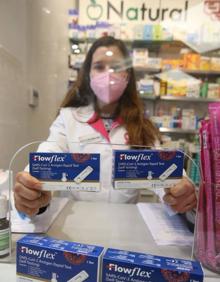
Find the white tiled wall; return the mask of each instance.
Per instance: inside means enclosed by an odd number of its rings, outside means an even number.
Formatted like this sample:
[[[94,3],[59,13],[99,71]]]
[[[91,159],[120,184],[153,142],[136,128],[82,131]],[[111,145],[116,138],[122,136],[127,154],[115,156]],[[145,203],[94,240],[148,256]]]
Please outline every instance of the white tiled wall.
[[[68,19],[67,14],[69,8],[73,7],[73,0],[40,0],[36,1],[30,1],[28,6],[29,16],[27,21],[31,23],[30,34],[30,43],[29,41],[30,52],[28,57],[29,67],[29,84],[35,87],[39,92],[39,107],[32,111],[30,117],[30,132],[32,139],[46,138],[48,134],[48,127],[54,119],[59,105],[65,94],[67,89],[68,71],[68,55],[69,51],[68,32],[67,23],[68,25]]]
[[[28,115],[25,91],[27,64],[26,55],[27,51],[26,28],[26,0],[19,1],[13,0],[5,1],[0,1],[0,168],[7,169],[10,159],[15,151],[24,143],[27,136],[28,128],[27,123],[28,119]]]
[[[65,94],[67,89],[68,71],[67,62],[69,50],[67,22],[68,22],[67,13],[69,8],[74,6],[74,0],[6,0],[1,0],[0,3],[0,168],[7,169],[10,159],[15,151],[21,146],[33,140],[42,140],[47,137],[50,124],[54,119],[59,105]],[[31,109],[28,105],[28,90],[31,86],[35,88],[39,91],[39,106]]]

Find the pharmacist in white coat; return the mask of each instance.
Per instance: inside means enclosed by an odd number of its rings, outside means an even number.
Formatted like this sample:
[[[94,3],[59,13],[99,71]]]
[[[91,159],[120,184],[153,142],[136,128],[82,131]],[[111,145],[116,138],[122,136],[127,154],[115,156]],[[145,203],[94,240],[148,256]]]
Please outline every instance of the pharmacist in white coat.
[[[133,203],[137,201],[138,195],[138,190],[127,189],[119,190],[114,190],[111,184],[111,178],[112,174],[111,165],[112,158],[111,147],[120,149],[120,145],[111,145],[114,144],[122,144],[128,147],[132,144],[152,147],[159,143],[160,137],[158,131],[154,126],[149,119],[144,116],[144,108],[137,92],[134,71],[130,63],[130,56],[123,42],[110,37],[103,37],[94,42],[87,55],[78,79],[76,83],[73,87],[67,94],[61,106],[59,114],[50,129],[50,134],[47,141],[41,144],[38,149],[39,152],[44,152],[101,153],[101,192],[94,193],[88,192],[71,192],[75,200],[98,201],[105,201],[119,203]],[[43,211],[49,203],[51,199],[51,193],[46,191],[41,191],[41,183],[27,172],[19,172],[16,177],[16,182],[14,188],[14,197],[17,210],[31,216]],[[196,206],[196,201],[195,188],[189,180],[185,177],[175,186],[166,190],[164,201],[171,205],[173,209],[179,212],[185,212],[192,209]]]

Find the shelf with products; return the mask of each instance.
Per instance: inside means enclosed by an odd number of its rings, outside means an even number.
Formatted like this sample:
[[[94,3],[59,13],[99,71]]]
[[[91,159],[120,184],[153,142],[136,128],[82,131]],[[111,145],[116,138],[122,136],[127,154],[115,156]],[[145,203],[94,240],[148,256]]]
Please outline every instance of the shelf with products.
[[[154,83],[154,73],[153,75],[147,82],[147,91],[139,90],[140,96],[143,100],[147,100],[154,104],[153,106],[153,110],[151,114],[156,125],[160,128],[160,133],[164,134],[168,133],[175,137],[182,136],[189,138],[188,136],[198,134],[198,120],[202,117],[197,115],[196,111],[194,111],[195,105],[202,104],[206,105],[206,103],[219,101],[219,98],[213,98],[201,97],[197,86],[197,93],[195,96],[193,92],[193,97],[184,96],[168,95],[158,95],[155,90]],[[85,58],[85,54],[73,54],[73,58],[69,58],[69,63],[71,67],[73,74],[71,77],[71,83],[73,83],[76,79],[79,69]],[[175,110],[166,110],[163,114],[157,115],[156,105],[160,103],[168,103],[179,107],[182,106],[180,117],[176,118],[175,114],[170,114],[171,112],[175,112]],[[155,81],[161,83],[157,76]],[[161,90],[161,86],[160,85],[158,89]],[[149,88],[149,80],[151,84]],[[72,66],[74,61],[74,67]],[[192,94],[192,90],[190,94]],[[142,70],[145,71],[145,69]]]
[[[176,133],[181,134],[198,134],[198,130],[190,129],[192,130],[188,129],[176,128],[172,128],[160,127],[159,130],[162,133],[171,133],[178,134]]]
[[[220,101],[220,53],[218,49],[213,52],[208,52],[201,54],[197,53],[183,41],[171,39],[166,40],[123,40],[129,48],[132,60],[131,62],[136,74],[138,90],[147,107],[151,106],[150,115],[159,128],[162,134],[170,134],[173,136],[183,136],[189,139],[191,135],[198,134],[199,120],[206,116],[207,108],[207,103]],[[69,59],[69,67],[75,71],[74,76],[80,69],[84,60],[86,53],[96,38],[86,37],[84,35],[77,38],[70,38],[71,53]],[[165,108],[163,113],[157,113],[158,105]],[[166,109],[168,103],[171,109]],[[180,112],[177,117],[176,111]]]
[[[133,63],[134,68],[135,68],[139,91],[153,95],[159,96],[172,97],[177,101],[176,97],[197,98],[207,98],[211,100],[220,99],[220,49],[213,52],[209,52],[201,54],[197,53],[186,45],[184,42],[178,41],[158,41],[157,44],[161,47],[155,48],[146,44],[146,48],[142,41],[136,43],[132,51]],[[204,102],[209,100],[196,100],[199,101]],[[171,101],[173,99],[165,98],[166,99]],[[154,86],[159,83],[159,87]],[[155,41],[152,45],[156,45]],[[187,101],[183,99],[182,101]]]
[[[178,69],[185,73],[197,76],[220,76],[220,69],[219,71],[209,70],[203,70],[197,69],[199,70],[193,70],[181,68]],[[134,68],[138,72],[145,72],[149,74],[160,73],[160,72],[169,70],[169,68],[165,69],[167,68],[161,69],[163,68],[156,68],[150,67],[138,66]]]
[[[174,45],[178,47],[182,47],[186,44],[179,40],[144,40],[146,39],[141,40],[133,39],[135,40],[130,40],[122,39],[123,41],[126,45],[130,45],[133,48],[150,48],[155,50],[156,47],[161,48],[161,44],[166,44],[166,47],[171,45],[172,43],[172,47]],[[76,44],[85,43],[85,42],[89,43],[93,43],[98,37],[96,38],[82,37],[84,38],[70,37],[69,40],[71,43]]]
[[[149,95],[144,93],[140,93],[140,95],[142,99],[151,100],[157,100],[172,101],[189,102],[202,103],[219,102],[220,102],[220,97],[219,99],[211,98],[204,98],[188,97],[168,96],[163,96]]]
[[[200,60],[199,55],[194,53],[185,53],[181,55],[181,51],[185,45],[180,41],[164,41],[134,40],[133,42],[129,41],[131,45],[138,49],[133,49],[132,53],[133,65],[136,72],[138,83],[141,84],[138,88],[142,98],[147,99],[155,100],[159,99],[153,95],[159,96],[160,100],[187,102],[185,101],[198,102],[210,102],[217,101],[220,97],[220,59],[216,58],[217,63],[213,63],[212,57],[206,57]],[[84,39],[71,39],[71,53],[69,56],[69,68],[78,72],[80,70],[90,43],[92,43],[95,39],[88,38]],[[166,90],[161,93],[155,93],[154,85],[155,80],[166,83]],[[170,59],[170,49],[174,44],[175,48],[175,59]],[[166,51],[163,47],[154,49],[154,46],[166,46],[169,45],[169,51]],[[152,89],[149,96],[144,94],[147,87]],[[164,58],[160,57],[160,51],[163,54],[169,52],[169,56]],[[177,54],[182,56],[181,60],[177,59]],[[151,81],[151,85],[149,86],[149,77]],[[152,52],[156,57],[151,57]],[[176,72],[179,75],[178,80],[177,78]],[[141,50],[141,55],[137,53]],[[72,75],[70,81],[73,81]],[[218,53],[215,52],[216,57]],[[74,73],[74,79],[76,76]]]

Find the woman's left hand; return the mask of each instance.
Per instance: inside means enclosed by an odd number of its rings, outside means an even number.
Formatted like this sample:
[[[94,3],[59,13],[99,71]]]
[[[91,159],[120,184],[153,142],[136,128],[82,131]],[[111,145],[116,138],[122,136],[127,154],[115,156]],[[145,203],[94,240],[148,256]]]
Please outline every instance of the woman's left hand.
[[[195,187],[189,179],[185,177],[183,177],[183,179],[173,187],[165,189],[165,194],[163,198],[164,202],[171,206],[176,212],[180,213],[184,213],[196,207],[197,203],[196,192]]]

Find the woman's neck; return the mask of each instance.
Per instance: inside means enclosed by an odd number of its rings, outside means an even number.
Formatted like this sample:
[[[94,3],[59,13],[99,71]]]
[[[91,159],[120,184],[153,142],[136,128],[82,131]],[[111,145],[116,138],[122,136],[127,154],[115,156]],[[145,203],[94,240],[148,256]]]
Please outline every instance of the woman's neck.
[[[104,118],[114,118],[116,113],[116,108],[117,110],[118,103],[114,103],[110,104],[106,105],[107,104],[101,105],[99,103],[98,107],[98,111],[100,116]]]

